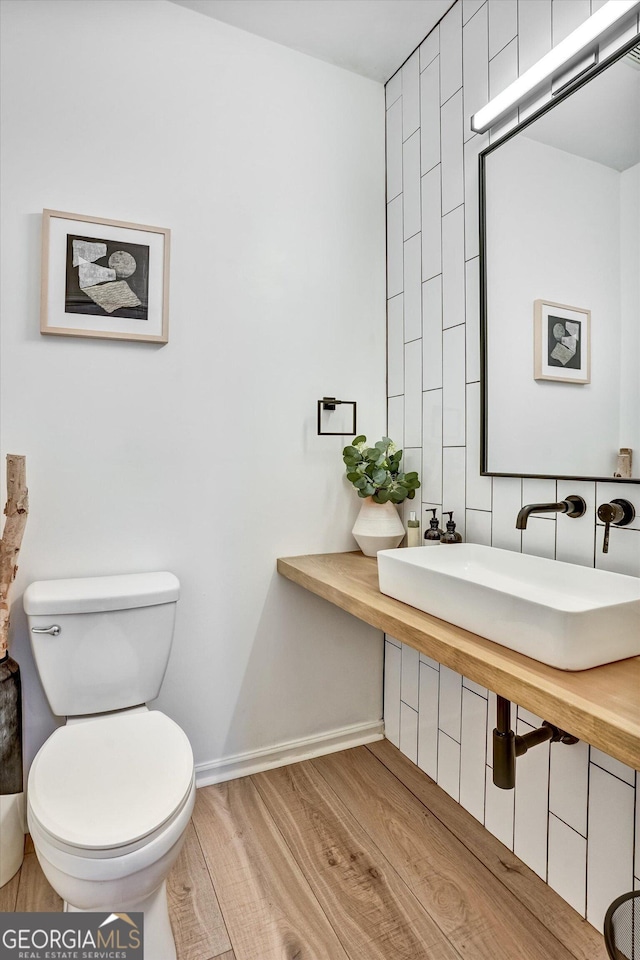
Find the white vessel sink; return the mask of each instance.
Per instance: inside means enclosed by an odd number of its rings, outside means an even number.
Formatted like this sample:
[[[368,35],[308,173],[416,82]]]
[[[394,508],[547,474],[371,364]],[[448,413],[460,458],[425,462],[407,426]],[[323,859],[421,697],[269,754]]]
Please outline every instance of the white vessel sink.
[[[381,551],[377,554],[380,592],[525,655],[563,670],[581,670],[640,654],[640,579],[600,570],[475,544],[460,544]]]

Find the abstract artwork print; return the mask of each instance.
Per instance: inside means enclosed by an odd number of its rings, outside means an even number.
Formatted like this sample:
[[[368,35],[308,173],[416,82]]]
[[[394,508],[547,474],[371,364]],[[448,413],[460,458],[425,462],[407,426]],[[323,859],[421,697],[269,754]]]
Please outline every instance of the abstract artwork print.
[[[162,227],[45,209],[42,216],[42,255],[40,332],[44,335],[153,342],[160,345],[168,343],[169,302],[170,230]]]
[[[534,301],[534,379],[584,385],[591,383],[591,310],[540,299]]]
[[[547,318],[548,326],[548,337],[547,341],[548,355],[547,361],[549,365],[568,369],[581,369],[581,340],[580,335],[582,323],[580,320],[569,320],[549,314]]]
[[[149,297],[149,246],[143,245],[67,234],[66,251],[65,313],[130,319],[148,321]]]

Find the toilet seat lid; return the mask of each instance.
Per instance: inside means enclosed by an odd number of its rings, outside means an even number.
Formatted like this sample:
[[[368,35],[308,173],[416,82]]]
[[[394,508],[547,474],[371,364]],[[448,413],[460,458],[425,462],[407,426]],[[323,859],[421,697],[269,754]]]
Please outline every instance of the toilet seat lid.
[[[187,736],[177,724],[159,711],[136,711],[99,717],[68,724],[55,731],[37,754],[30,771],[28,802],[38,822],[51,835],[66,844],[89,849],[109,849],[130,844],[152,833],[173,817],[183,804],[191,788],[194,768],[192,749]]]

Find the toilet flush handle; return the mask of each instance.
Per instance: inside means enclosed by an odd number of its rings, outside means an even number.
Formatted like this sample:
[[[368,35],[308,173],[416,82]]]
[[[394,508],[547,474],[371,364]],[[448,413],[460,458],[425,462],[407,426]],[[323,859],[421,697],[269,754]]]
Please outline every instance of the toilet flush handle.
[[[61,629],[59,625],[54,624],[54,625],[47,627],[37,628],[39,627],[32,627],[31,632],[35,634],[48,634],[57,637],[61,633]]]

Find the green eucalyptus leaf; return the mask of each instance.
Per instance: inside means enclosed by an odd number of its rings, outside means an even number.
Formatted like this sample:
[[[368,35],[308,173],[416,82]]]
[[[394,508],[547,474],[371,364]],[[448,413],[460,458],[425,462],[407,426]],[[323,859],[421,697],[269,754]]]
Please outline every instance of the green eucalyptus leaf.
[[[399,505],[406,499],[415,499],[415,490],[421,487],[417,471],[402,472],[400,465],[403,457],[403,450],[390,451],[394,442],[388,437],[384,436],[371,447],[366,447],[366,435],[359,435],[343,449],[343,460],[345,465],[347,478],[357,490],[359,497],[364,498],[371,495],[377,503],[392,502]]]

